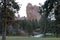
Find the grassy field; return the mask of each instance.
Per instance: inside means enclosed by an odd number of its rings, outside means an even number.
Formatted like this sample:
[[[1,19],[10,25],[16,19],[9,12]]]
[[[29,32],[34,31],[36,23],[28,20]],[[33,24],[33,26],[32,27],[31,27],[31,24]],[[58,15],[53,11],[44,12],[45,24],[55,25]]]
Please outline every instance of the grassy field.
[[[16,37],[9,36],[5,38],[8,40],[60,40],[60,38],[38,38],[26,37],[20,37],[14,36]],[[0,37],[0,40],[1,40],[2,37]]]

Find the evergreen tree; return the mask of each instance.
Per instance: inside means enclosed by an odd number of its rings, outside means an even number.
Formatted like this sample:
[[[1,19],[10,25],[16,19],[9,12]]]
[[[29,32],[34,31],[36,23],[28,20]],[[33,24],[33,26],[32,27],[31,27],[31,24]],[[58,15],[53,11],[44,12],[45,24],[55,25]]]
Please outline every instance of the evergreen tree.
[[[59,29],[60,29],[59,25],[60,26],[60,21],[59,20],[60,20],[60,0],[46,0],[44,5],[43,8],[45,12],[46,13],[45,16],[47,20],[49,21],[49,24],[51,22],[52,23],[52,21],[55,26],[53,28],[55,28],[54,30],[55,30],[55,32],[56,34],[60,34]],[[54,16],[56,20],[54,20],[53,21],[51,20],[51,17],[52,15],[56,15]],[[49,19],[48,17],[50,17],[50,21],[48,19]],[[50,14],[51,14],[51,15]],[[49,15],[50,15],[50,16]],[[51,24],[50,24],[51,25]],[[51,28],[52,29],[52,28]],[[53,31],[53,30],[52,31]]]
[[[19,11],[19,5],[14,1],[16,0],[0,0],[0,22],[2,26],[2,40],[6,40],[6,29],[8,26],[9,25],[13,22],[14,22],[15,18],[14,15],[15,17],[15,13]]]

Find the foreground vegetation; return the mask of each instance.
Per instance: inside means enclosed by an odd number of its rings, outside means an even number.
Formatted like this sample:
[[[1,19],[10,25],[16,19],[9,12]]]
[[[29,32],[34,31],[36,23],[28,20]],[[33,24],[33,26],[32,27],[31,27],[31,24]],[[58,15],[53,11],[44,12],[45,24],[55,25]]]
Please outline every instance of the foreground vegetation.
[[[57,37],[53,38],[35,38],[29,37],[25,37],[13,36],[15,37],[11,36],[7,36],[7,38],[6,36],[7,40],[60,40],[60,38],[55,38]],[[2,37],[0,37],[0,40],[1,40]]]

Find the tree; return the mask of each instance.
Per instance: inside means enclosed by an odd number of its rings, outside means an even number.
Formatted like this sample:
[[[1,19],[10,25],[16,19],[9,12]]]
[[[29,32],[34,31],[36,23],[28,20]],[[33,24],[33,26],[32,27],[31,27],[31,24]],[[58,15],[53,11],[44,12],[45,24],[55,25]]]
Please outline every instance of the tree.
[[[45,17],[46,13],[44,9],[43,10],[44,5],[40,5],[39,9],[41,10],[39,12],[41,16],[39,23],[40,25],[40,32],[41,34],[45,34],[46,32],[47,24],[48,22],[46,16]]]
[[[14,15],[15,17],[15,13],[19,11],[19,5],[14,1],[16,0],[1,0],[0,5],[0,22],[2,26],[2,40],[6,40],[6,27],[9,27],[7,26],[11,24],[11,23],[15,21],[14,17],[15,19]]]
[[[60,21],[59,21],[60,20],[60,7],[59,6],[60,6],[60,0],[46,0],[43,8],[45,11],[47,13],[45,15],[46,18],[49,21],[49,24],[50,22],[54,21],[53,24],[55,24],[54,28],[56,28],[54,29],[56,34],[59,34],[59,29],[60,29],[59,25],[60,25]],[[54,15],[55,18],[55,20],[54,19],[53,20],[51,18],[52,15]],[[48,19],[50,19],[50,21]],[[50,15],[50,16],[49,16]],[[51,28],[52,29],[52,28]],[[55,29],[56,29],[56,30]]]
[[[38,20],[31,20],[33,21],[29,20],[20,20],[20,25],[27,34],[28,32],[28,36],[33,35],[34,35],[33,30],[35,33],[36,30],[39,26],[38,22],[36,21]]]
[[[20,25],[26,33],[28,33],[29,36],[32,35],[33,28],[32,23],[30,20],[20,20]]]

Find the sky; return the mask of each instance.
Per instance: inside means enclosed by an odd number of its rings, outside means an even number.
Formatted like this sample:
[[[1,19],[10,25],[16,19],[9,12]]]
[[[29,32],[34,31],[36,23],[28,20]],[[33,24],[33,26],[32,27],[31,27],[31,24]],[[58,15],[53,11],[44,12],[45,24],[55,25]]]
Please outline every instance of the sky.
[[[44,4],[45,0],[17,0],[15,1],[19,3],[17,4],[22,4],[20,5],[21,7],[18,14],[21,16],[19,17],[21,17],[25,16],[26,18],[26,7],[28,3],[32,3],[30,4],[39,6],[39,3]]]

